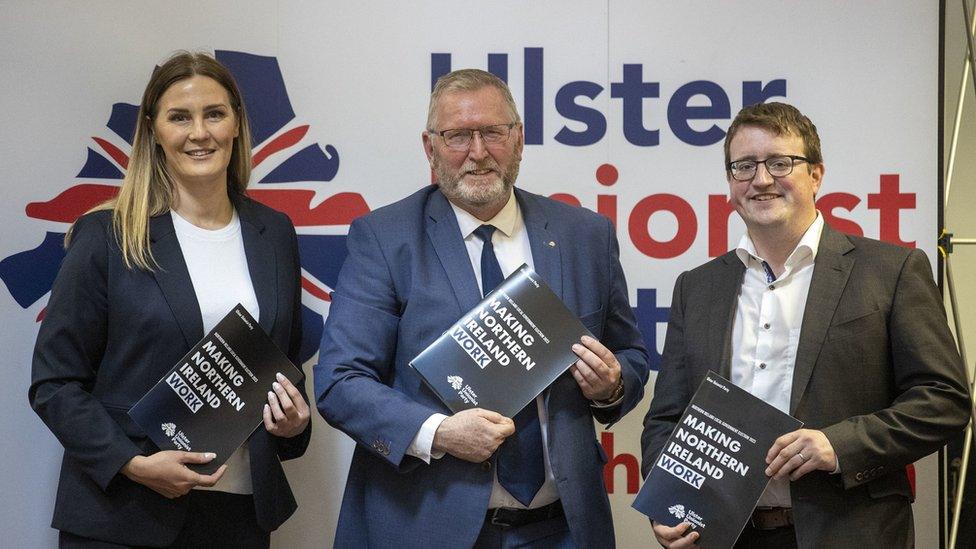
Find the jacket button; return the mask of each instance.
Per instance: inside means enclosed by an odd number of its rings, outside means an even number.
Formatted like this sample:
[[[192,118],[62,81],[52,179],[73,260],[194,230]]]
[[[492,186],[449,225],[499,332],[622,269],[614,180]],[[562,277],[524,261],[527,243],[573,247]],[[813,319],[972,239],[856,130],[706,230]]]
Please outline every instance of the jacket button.
[[[485,461],[481,463],[481,468],[485,471],[490,471],[491,469],[491,462],[489,461]]]

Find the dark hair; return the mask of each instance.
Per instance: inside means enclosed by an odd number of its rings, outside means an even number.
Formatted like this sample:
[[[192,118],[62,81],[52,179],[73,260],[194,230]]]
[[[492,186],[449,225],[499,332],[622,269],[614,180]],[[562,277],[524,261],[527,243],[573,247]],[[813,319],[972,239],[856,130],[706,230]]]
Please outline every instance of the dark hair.
[[[793,106],[785,103],[771,102],[744,107],[736,116],[729,127],[724,143],[725,165],[727,171],[730,161],[730,143],[739,129],[744,126],[755,126],[772,132],[777,135],[790,134],[798,136],[804,141],[804,156],[808,159],[810,164],[823,163],[820,140],[816,127],[809,119]]]

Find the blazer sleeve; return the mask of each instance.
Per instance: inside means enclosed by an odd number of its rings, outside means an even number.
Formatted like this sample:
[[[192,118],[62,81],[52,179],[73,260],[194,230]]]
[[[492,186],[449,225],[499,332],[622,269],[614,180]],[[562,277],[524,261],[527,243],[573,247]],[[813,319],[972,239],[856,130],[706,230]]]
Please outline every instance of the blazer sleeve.
[[[648,355],[631,306],[625,276],[619,260],[619,245],[612,224],[604,218],[609,236],[609,272],[610,288],[608,302],[608,311],[601,343],[614,353],[621,367],[621,376],[624,386],[624,392],[620,405],[607,408],[592,408],[595,419],[609,427],[633,409],[643,398],[645,385],[649,376],[649,362]]]
[[[110,221],[104,216],[86,215],[75,223],[72,242],[53,286],[45,317],[40,328],[33,355],[31,384],[28,395],[31,406],[65,448],[66,457],[74,461],[102,490],[106,490],[118,471],[133,457],[142,453],[91,392],[97,380],[99,364],[107,343],[107,322],[109,302],[109,247],[112,236]]]
[[[684,305],[683,289],[686,273],[682,273],[675,282],[662,361],[656,381],[650,407],[645,417],[641,437],[642,459],[641,469],[644,477],[650,472],[667,439],[671,434],[692,396],[688,389],[685,352]]]
[[[400,304],[389,262],[384,255],[378,236],[365,218],[359,218],[351,225],[347,241],[349,255],[342,267],[322,337],[319,361],[314,370],[315,392],[318,409],[328,423],[346,433],[364,448],[394,467],[400,468],[409,445],[425,420],[437,411],[417,402],[392,387],[398,375],[396,363],[400,316]],[[404,464],[413,467],[419,465],[421,460],[411,459]]]
[[[301,348],[303,329],[302,318],[301,283],[301,266],[297,236],[293,225],[284,214],[280,214],[287,224],[291,253],[290,274],[294,281],[294,293],[292,301],[291,322],[291,331],[289,335],[287,355],[293,364],[302,369],[300,352]],[[300,457],[305,453],[310,440],[312,425],[311,419],[303,432],[293,437],[287,438],[276,437],[278,457],[283,461]],[[296,387],[308,404],[309,400],[305,382]]]
[[[892,301],[888,322],[892,379],[896,396],[890,406],[872,413],[850,417],[823,430],[838,456],[844,486],[851,488],[898,469],[936,450],[968,423],[970,407],[970,398],[963,365],[948,327],[941,297],[931,275],[930,265],[924,252],[916,249],[908,254],[901,268]]]

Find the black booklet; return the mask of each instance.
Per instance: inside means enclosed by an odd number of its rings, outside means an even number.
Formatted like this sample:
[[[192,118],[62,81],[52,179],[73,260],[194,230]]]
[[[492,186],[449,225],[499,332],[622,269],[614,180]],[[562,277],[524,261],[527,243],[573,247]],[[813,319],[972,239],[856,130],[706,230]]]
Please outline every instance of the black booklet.
[[[801,422],[740,388],[714,372],[708,372],[657,459],[634,502],[633,507],[657,522],[671,527],[687,521],[700,533],[698,545],[703,548],[731,548],[744,527],[769,480],[765,473],[765,456],[775,439],[802,426]]]
[[[477,407],[494,411],[511,418],[538,395],[578,359],[571,346],[579,342],[582,335],[592,335],[532,269],[524,264],[409,363],[453,412]]]
[[[281,373],[296,386],[303,382],[303,374],[272,341],[243,306],[238,304],[129,410],[129,414],[161,450],[178,450],[216,453],[216,458],[209,463],[188,466],[207,475],[217,470],[263,421],[263,409],[277,372]]]

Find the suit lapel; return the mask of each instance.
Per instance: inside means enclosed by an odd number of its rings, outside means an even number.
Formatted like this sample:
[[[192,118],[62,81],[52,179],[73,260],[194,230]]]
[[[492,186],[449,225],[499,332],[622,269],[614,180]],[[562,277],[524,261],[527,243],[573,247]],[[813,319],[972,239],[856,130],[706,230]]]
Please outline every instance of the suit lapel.
[[[804,394],[826,337],[827,331],[853,268],[854,259],[846,254],[855,248],[848,238],[825,225],[821,236],[803,317],[800,338],[797,346],[790,405],[790,412],[794,414]]]
[[[481,293],[455,215],[447,199],[438,189],[434,188],[428,196],[426,232],[448,278],[460,307],[462,315],[473,308],[481,300]]]
[[[549,218],[536,197],[515,188],[515,196],[519,204],[529,240],[534,269],[550,287],[559,298],[563,298],[560,245],[562,244],[549,229]]]
[[[175,233],[170,212],[150,218],[149,222],[151,250],[157,266],[152,273],[189,347],[195,344],[204,336],[202,319],[199,305],[179,243]]]
[[[264,235],[265,225],[254,215],[248,199],[234,201],[240,220],[243,240],[248,269],[259,307],[259,323],[265,333],[270,334],[274,325],[277,309],[277,297],[278,293],[276,273],[277,269],[277,257],[275,248]]]
[[[540,201],[536,196],[514,188],[515,197],[518,202],[529,242],[534,270],[550,287],[554,294],[562,300],[564,298],[562,280],[561,257],[561,243],[549,229],[549,218]],[[578,394],[577,384],[567,370],[555,380],[543,393],[544,403],[551,422],[553,417],[552,410],[572,409],[571,402],[563,402]],[[551,434],[547,446],[554,448]]]
[[[719,374],[728,379],[731,375],[731,340],[733,328],[734,317],[745,271],[745,267],[733,251],[726,254],[721,258],[723,267],[714,277],[711,282],[713,298],[710,303],[708,334],[724,334],[723,338],[707,337],[704,344],[708,345],[706,367],[716,370]],[[706,372],[699,372],[703,377]]]

